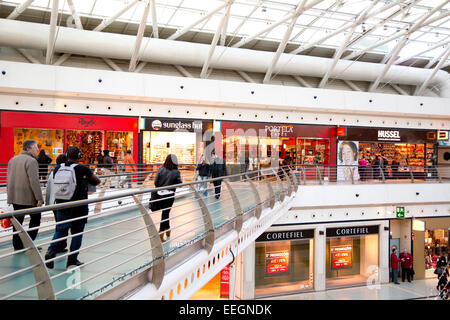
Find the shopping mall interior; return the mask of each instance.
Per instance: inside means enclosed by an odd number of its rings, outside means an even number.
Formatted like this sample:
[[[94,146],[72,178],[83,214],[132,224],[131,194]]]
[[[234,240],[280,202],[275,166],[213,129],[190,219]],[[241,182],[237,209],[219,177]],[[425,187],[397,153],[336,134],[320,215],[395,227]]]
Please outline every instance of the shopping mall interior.
[[[276,0],[0,0],[0,276],[0,300],[233,300],[260,301],[317,299],[322,300],[365,300],[450,299],[450,284],[437,284],[449,270],[450,192],[450,28],[448,0]],[[16,215],[8,196],[10,160],[20,156],[30,138],[52,160],[40,178],[41,192],[46,196],[57,158],[73,145],[80,149],[79,164],[90,168],[102,180],[99,186],[90,188],[84,203],[89,212],[79,256],[84,263],[73,270],[64,268],[69,252],[55,257],[55,268],[49,268],[46,253],[58,224],[56,211],[66,208],[58,202],[23,209]],[[182,183],[175,188],[157,184],[160,172],[174,156]],[[151,206],[162,190],[172,195],[174,203],[158,209]],[[36,239],[26,232],[33,214],[42,216]],[[15,252],[10,239],[17,233],[29,249]],[[104,151],[108,151],[112,164],[105,170]],[[201,164],[209,166],[207,176],[200,174]],[[70,202],[70,209],[81,205]],[[169,232],[162,226],[170,222]]]

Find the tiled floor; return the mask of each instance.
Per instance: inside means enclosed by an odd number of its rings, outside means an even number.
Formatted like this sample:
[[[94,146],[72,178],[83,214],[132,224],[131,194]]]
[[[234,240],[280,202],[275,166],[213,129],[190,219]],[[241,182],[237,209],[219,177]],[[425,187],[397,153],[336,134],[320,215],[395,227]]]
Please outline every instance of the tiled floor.
[[[328,290],[320,292],[312,292],[268,298],[264,300],[395,300],[418,299],[432,299],[441,300],[437,296],[438,292],[436,289],[437,280],[433,277],[432,279],[420,280],[415,280],[410,283],[406,282],[396,285],[392,283],[386,284],[382,284],[378,286],[364,286],[340,289]]]

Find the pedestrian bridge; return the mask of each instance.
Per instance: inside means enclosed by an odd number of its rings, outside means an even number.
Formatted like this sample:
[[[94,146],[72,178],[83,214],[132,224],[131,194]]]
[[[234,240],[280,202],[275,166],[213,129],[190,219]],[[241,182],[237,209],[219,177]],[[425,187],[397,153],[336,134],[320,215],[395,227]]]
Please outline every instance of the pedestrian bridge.
[[[413,185],[421,190],[436,190],[437,183],[448,191],[449,185],[442,174],[420,180],[414,178],[398,181],[384,179],[368,181],[336,181],[336,171],[318,167],[272,168],[227,176],[222,181],[221,197],[217,200],[214,195],[213,179],[207,180],[209,193],[206,197],[197,191],[198,184],[192,171],[183,174],[192,181],[178,185],[175,201],[170,216],[170,237],[162,242],[158,231],[162,213],[147,210],[151,192],[168,188],[152,188],[150,179],[131,189],[111,188],[111,176],[102,177],[107,182],[86,200],[12,212],[3,213],[0,218],[11,218],[26,248],[19,251],[13,251],[11,243],[12,228],[0,230],[0,299],[188,299],[227,265],[234,262],[236,256],[274,223],[293,215],[306,223],[334,218],[319,215],[318,219],[301,215],[302,209],[327,210],[338,205],[336,200],[330,200],[326,194],[339,192],[347,188],[341,195],[353,194],[362,188],[369,193],[371,189],[389,187],[392,193],[405,189],[405,185]],[[85,263],[78,268],[66,269],[67,253],[57,255],[54,259],[54,269],[48,269],[45,265],[45,253],[52,240],[55,224],[52,211],[88,203],[90,209],[89,221],[83,233],[83,244],[79,251],[79,259]],[[42,211],[43,217],[38,238],[33,242],[13,217],[22,214],[34,214]],[[356,201],[350,198],[344,200],[348,203],[361,206],[387,204],[387,199],[374,196],[374,200]],[[438,196],[440,205],[449,205]],[[435,199],[431,195],[427,199],[431,205]],[[408,202],[420,206],[422,200]],[[69,244],[72,234],[67,237]],[[301,200],[306,194],[308,199]]]

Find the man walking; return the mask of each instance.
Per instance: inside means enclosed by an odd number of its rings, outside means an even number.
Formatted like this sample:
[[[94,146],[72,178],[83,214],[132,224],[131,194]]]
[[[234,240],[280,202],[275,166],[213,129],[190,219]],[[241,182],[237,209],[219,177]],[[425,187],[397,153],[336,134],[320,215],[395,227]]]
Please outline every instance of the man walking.
[[[70,189],[71,187],[61,188],[60,195],[55,187],[55,198],[56,203],[62,203],[70,201],[83,200],[88,198],[88,184],[97,185],[100,183],[100,179],[86,166],[77,163],[82,157],[82,153],[78,147],[72,146],[67,149],[66,156],[67,154],[67,163],[58,165],[53,172],[53,178],[55,185],[61,182],[66,175],[72,170],[74,171],[76,185],[70,199],[63,199],[62,192]],[[58,221],[63,221],[71,219],[77,219],[70,222],[67,222],[56,225],[56,229],[53,238],[55,240],[68,236],[69,228],[72,235],[82,233],[87,222],[88,211],[88,205],[81,206],[62,209],[57,211]],[[82,242],[82,234],[72,237],[70,248],[70,254],[67,260],[67,268],[74,266],[79,266],[84,264],[78,260],[78,252],[72,253],[80,249]],[[57,252],[62,252],[64,244],[62,240],[51,243],[45,256],[46,261],[55,257]],[[54,261],[46,262],[46,266],[51,269],[54,267]],[[58,175],[58,171],[62,172]],[[63,172],[67,173],[63,176]]]
[[[33,140],[25,140],[23,144],[23,152],[19,155],[12,158],[8,163],[7,180],[7,203],[13,205],[14,210],[18,210],[42,206],[43,202],[43,195],[40,187],[39,174],[39,166],[36,157],[38,150],[37,142]],[[30,215],[29,229],[40,227],[41,216],[41,212]],[[14,250],[20,250],[24,248],[23,244],[18,234],[13,234],[13,242]],[[27,232],[33,241],[37,238],[38,229]],[[24,216],[17,216],[16,219],[21,225],[24,220]],[[16,230],[13,225],[13,232],[16,232]]]
[[[401,274],[402,282],[405,282],[405,275],[409,283],[410,281],[411,283],[412,275],[412,255],[408,252],[406,248],[404,248],[404,252],[400,253],[401,267]]]
[[[214,150],[211,154],[212,158],[212,178],[216,178],[227,175],[227,172],[226,165],[223,159],[217,156]],[[218,199],[220,198],[221,190],[221,186],[222,180],[220,179],[213,181],[213,182],[215,189],[215,198]]]

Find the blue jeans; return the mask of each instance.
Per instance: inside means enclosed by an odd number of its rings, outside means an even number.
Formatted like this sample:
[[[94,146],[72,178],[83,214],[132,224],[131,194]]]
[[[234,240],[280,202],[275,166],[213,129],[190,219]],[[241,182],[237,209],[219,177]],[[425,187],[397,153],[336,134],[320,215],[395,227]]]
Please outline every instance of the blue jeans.
[[[67,222],[56,225],[55,233],[52,240],[56,240],[68,236],[69,228],[72,235],[85,231],[84,230],[85,225],[87,219],[85,218],[69,222]],[[56,211],[56,215],[58,216],[57,221],[63,221],[71,219],[76,217],[80,217],[80,215],[74,215],[74,210],[80,210],[80,208],[70,208]],[[80,249],[82,243],[82,239],[83,235],[79,235],[71,238],[70,252],[76,251]],[[50,247],[48,248],[48,252],[56,252],[60,250],[60,249],[64,249],[66,240],[62,240],[51,243]],[[79,253],[77,252],[68,256],[68,262],[76,262]]]
[[[206,196],[208,194],[207,187],[207,182],[202,182],[204,183],[199,183],[197,186],[197,190],[199,193],[203,185],[204,193],[202,193]],[[198,176],[198,181],[204,181],[208,179],[208,176]]]
[[[395,283],[399,282],[398,281],[398,268],[396,269],[392,268],[392,281]]]

